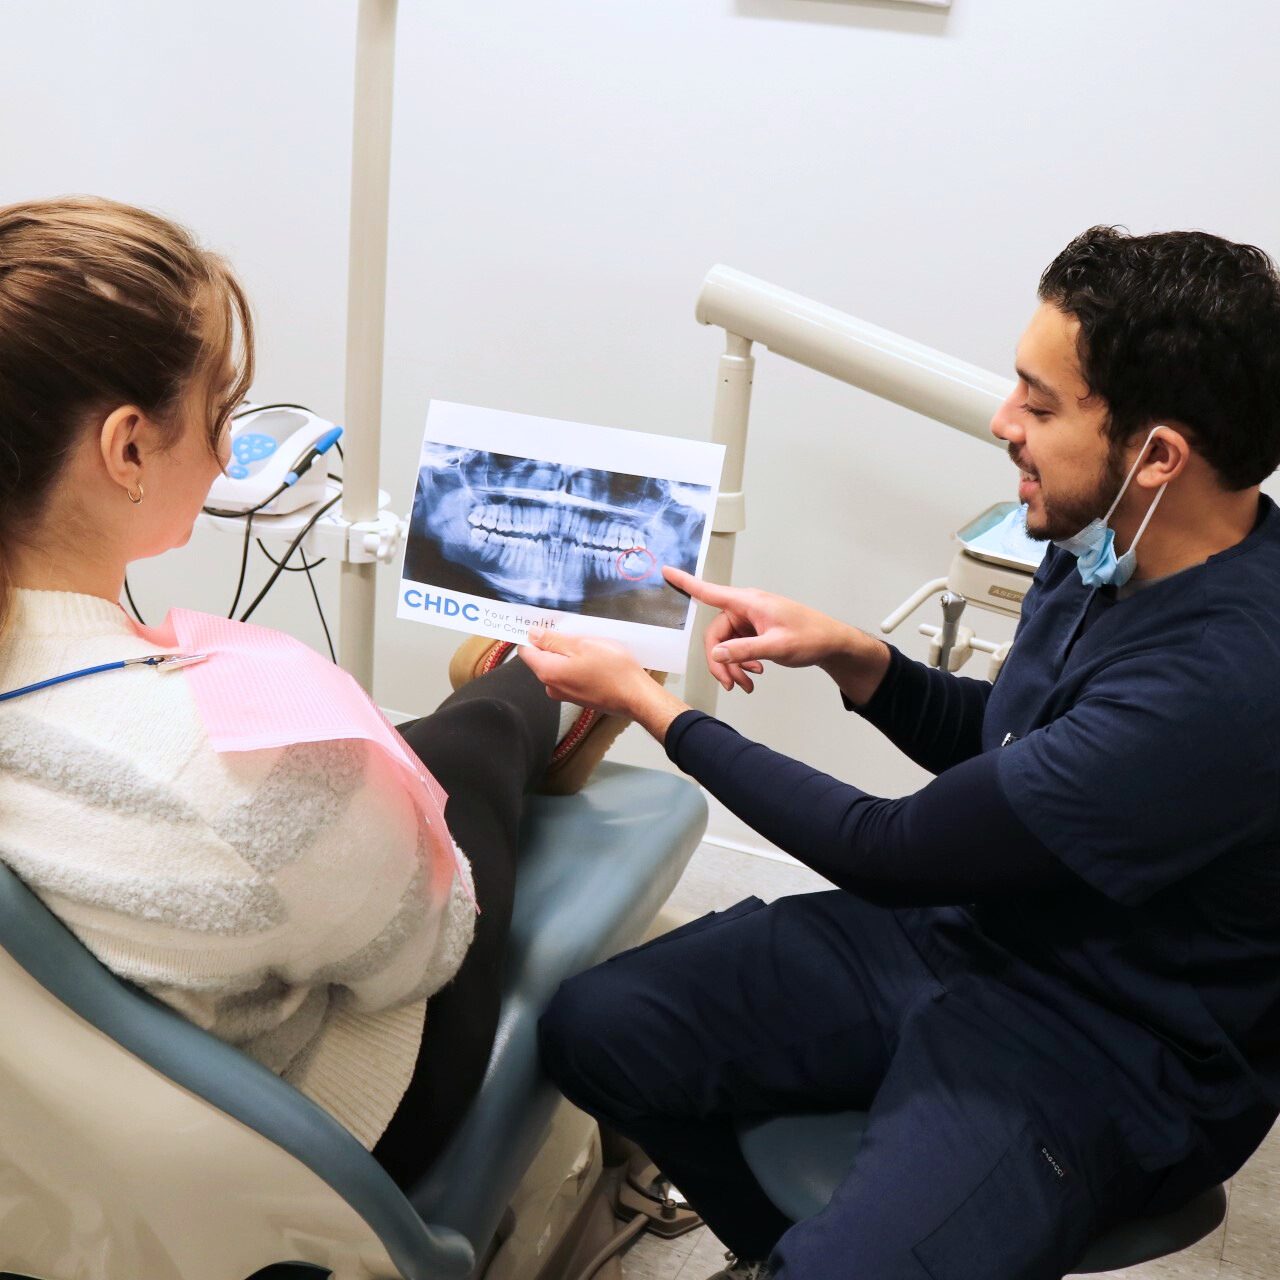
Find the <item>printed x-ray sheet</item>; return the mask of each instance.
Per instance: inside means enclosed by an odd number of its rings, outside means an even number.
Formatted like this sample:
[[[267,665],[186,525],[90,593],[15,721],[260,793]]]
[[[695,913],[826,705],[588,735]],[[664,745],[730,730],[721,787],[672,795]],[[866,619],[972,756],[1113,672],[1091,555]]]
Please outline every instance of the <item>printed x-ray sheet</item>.
[[[669,564],[700,575],[706,557],[723,456],[723,446],[435,401],[429,407],[398,604],[397,617],[525,644],[529,627],[618,639],[647,667],[677,673],[684,671],[694,603],[666,583],[660,569]]]

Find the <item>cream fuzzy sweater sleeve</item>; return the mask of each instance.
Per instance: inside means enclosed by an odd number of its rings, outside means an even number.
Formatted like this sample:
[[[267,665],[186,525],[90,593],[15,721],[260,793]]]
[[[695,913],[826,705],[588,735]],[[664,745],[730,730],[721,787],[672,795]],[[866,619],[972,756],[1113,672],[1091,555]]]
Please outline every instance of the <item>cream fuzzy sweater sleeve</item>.
[[[369,1147],[391,1118],[412,1074],[422,1033],[426,999],[454,976],[473,934],[474,909],[457,877],[446,900],[432,899],[424,833],[410,794],[370,745],[356,742],[311,743],[264,751],[219,754],[210,747],[182,674],[136,667],[90,676],[0,705],[0,860],[7,862],[103,963],[281,1074],[328,1110]],[[97,597],[20,589],[0,649],[0,689],[10,689],[87,666],[158,651],[135,634],[119,606]]]

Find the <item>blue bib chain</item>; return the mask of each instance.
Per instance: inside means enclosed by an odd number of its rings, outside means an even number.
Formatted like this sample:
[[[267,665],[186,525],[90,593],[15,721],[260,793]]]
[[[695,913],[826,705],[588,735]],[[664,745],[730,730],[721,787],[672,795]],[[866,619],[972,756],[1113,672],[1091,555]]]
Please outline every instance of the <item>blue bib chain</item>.
[[[11,700],[56,685],[103,672],[122,669],[131,666],[145,666],[162,671],[173,670],[205,660],[209,654],[157,654],[105,663],[60,675],[22,687],[0,693],[0,702]]]

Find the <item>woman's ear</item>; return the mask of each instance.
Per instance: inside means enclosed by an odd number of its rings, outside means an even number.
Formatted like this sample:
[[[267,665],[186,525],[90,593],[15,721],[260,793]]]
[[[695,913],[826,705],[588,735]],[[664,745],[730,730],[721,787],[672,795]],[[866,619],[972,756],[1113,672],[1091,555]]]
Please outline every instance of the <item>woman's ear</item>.
[[[99,450],[109,478],[127,490],[138,483],[142,475],[146,418],[138,406],[126,405],[111,411],[103,421],[99,431]]]

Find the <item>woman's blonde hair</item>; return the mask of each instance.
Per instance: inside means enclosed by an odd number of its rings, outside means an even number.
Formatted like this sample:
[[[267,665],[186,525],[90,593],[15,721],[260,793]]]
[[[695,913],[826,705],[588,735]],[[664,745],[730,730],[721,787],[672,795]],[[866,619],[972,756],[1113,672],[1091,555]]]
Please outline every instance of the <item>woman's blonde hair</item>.
[[[124,404],[136,405],[177,440],[182,426],[177,410],[192,387],[204,387],[208,443],[213,451],[229,418],[253,380],[253,330],[250,309],[244,292],[224,259],[200,247],[191,234],[167,218],[127,205],[95,197],[71,197],[0,207],[0,633],[10,610],[11,588],[3,548],[27,537],[44,509],[62,467],[95,419]]]

